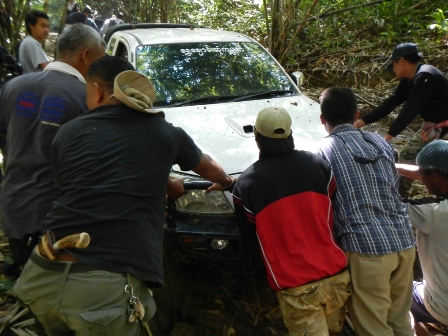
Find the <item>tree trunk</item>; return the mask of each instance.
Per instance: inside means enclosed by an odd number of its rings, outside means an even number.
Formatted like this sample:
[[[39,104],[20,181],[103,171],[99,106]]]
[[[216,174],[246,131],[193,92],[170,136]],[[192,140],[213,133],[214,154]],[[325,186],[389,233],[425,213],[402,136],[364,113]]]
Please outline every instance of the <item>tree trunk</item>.
[[[271,13],[271,27],[269,41],[270,51],[272,55],[277,59],[279,55],[279,50],[276,48],[274,48],[274,45],[278,45],[277,41],[280,39],[281,33],[281,29],[282,13],[281,15],[282,0],[272,0]]]
[[[23,24],[26,12],[29,10],[29,0],[19,0],[15,1],[13,0],[5,0],[2,2],[0,2],[0,41],[3,47],[4,47],[13,55],[17,56],[16,50],[18,45],[21,40],[20,32]]]

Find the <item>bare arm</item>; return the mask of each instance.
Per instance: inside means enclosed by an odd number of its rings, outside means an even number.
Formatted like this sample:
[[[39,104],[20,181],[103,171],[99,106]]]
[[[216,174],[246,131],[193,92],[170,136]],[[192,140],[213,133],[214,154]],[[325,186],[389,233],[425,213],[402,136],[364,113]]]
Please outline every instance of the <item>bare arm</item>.
[[[193,171],[202,177],[214,183],[213,185],[206,190],[207,193],[216,190],[223,191],[228,188],[234,183],[235,179],[230,176],[224,172],[223,168],[217,163],[211,159],[208,155],[202,153],[202,158],[200,162],[196,168],[192,169]]]
[[[175,200],[182,196],[182,195],[186,193],[186,191],[183,185],[183,181],[180,179],[173,178],[169,178],[166,192],[169,198]]]
[[[354,125],[356,128],[360,128],[366,125],[366,123],[361,119],[359,119],[355,121]]]
[[[414,165],[404,164],[396,163],[395,165],[399,174],[411,179],[418,180],[420,180],[420,175],[418,171],[418,166]]]
[[[393,139],[394,136],[390,135],[391,134],[386,134],[384,137],[385,140],[389,142]]]
[[[37,66],[42,69],[43,69],[50,63],[48,62],[44,63],[42,63]]]

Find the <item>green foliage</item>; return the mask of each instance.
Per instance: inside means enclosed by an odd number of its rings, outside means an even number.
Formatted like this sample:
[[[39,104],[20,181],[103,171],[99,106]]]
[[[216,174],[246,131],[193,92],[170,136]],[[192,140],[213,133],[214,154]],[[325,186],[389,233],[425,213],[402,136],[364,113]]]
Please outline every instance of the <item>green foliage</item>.
[[[220,29],[233,30],[249,35],[265,46],[289,68],[297,67],[297,62],[312,55],[322,55],[346,49],[350,50],[367,46],[384,46],[388,51],[397,43],[406,41],[421,42],[425,46],[432,42],[437,43],[446,35],[448,28],[446,14],[440,9],[446,7],[446,0],[280,0],[103,0],[87,2],[95,9],[109,17],[113,10],[125,12],[126,22],[166,22],[189,23]],[[0,10],[7,15],[1,18],[0,39],[3,45],[8,45],[15,40],[20,40],[19,32],[22,26],[23,11],[29,6],[27,0],[0,0]],[[51,28],[58,25],[66,0],[50,0],[49,13]],[[42,8],[42,0],[31,0],[31,8]],[[310,16],[303,20],[309,11]]]
[[[261,92],[281,90],[291,90],[290,84],[274,62],[264,49],[253,43],[202,43],[142,46],[138,48],[136,55],[138,70],[150,78],[155,87],[157,95],[156,106],[179,103],[188,100],[206,97],[237,97]]]
[[[54,31],[56,27],[56,32],[61,20],[62,11],[65,10],[66,6],[66,0],[50,0],[49,5],[49,10],[48,10],[50,29]]]
[[[25,14],[29,7],[29,0],[0,0],[0,39],[1,45],[7,49],[11,54],[15,55],[18,43],[20,42],[22,38],[20,34],[23,24]]]
[[[433,30],[438,33],[442,36],[445,37],[448,33],[448,20],[445,16],[444,12],[439,8],[435,11],[435,12],[429,15],[432,19],[433,19],[434,23],[432,23],[427,27],[431,30]]]

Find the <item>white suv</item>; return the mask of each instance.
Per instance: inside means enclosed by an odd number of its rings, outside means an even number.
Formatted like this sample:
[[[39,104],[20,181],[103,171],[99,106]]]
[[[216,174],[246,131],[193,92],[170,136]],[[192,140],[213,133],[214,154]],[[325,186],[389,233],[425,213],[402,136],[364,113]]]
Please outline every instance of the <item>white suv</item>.
[[[183,128],[194,140],[196,144],[222,166],[226,172],[236,177],[258,158],[258,150],[254,140],[253,127],[258,111],[270,106],[284,107],[290,114],[293,121],[293,132],[296,148],[315,151],[317,141],[327,135],[319,120],[319,105],[300,92],[296,84],[285,71],[263,46],[251,38],[240,33],[175,24],[125,24],[113,26],[106,34],[107,50],[108,54],[126,58],[140,72],[147,76],[155,86],[157,97],[154,106],[164,111],[166,119],[174,125]],[[225,260],[241,261],[241,245],[238,228],[235,221],[231,196],[228,192],[205,195],[202,189],[207,187],[194,172],[184,173],[175,165],[172,170],[173,176],[186,178],[185,186],[192,189],[176,202],[169,203],[167,236],[171,251],[179,251],[183,256],[210,257],[221,262]]]

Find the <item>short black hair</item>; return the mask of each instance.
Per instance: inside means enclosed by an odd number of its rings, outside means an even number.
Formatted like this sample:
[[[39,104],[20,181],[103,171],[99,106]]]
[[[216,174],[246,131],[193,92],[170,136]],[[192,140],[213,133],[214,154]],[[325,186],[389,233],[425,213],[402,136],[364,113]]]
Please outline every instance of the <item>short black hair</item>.
[[[113,92],[114,80],[117,75],[124,71],[131,70],[135,70],[132,64],[126,60],[120,57],[114,56],[107,56],[99,59],[92,63],[89,68],[87,78],[88,81],[93,78],[99,80],[105,89],[109,92]]]
[[[294,141],[292,133],[286,138],[269,138],[265,136],[258,132],[257,131],[255,138],[256,142],[257,141],[260,152],[261,155],[267,157],[273,157],[289,153],[295,148]]]
[[[48,15],[44,12],[39,10],[32,10],[28,12],[27,12],[25,16],[25,22],[26,30],[29,35],[31,35],[31,28],[28,26],[32,25],[34,26],[37,24],[38,18],[43,18],[47,20],[49,20],[49,19]]]
[[[332,126],[335,126],[346,123],[353,123],[355,115],[357,111],[357,101],[355,93],[350,88],[342,87],[332,87],[324,90],[319,99],[321,112],[326,121]]]

